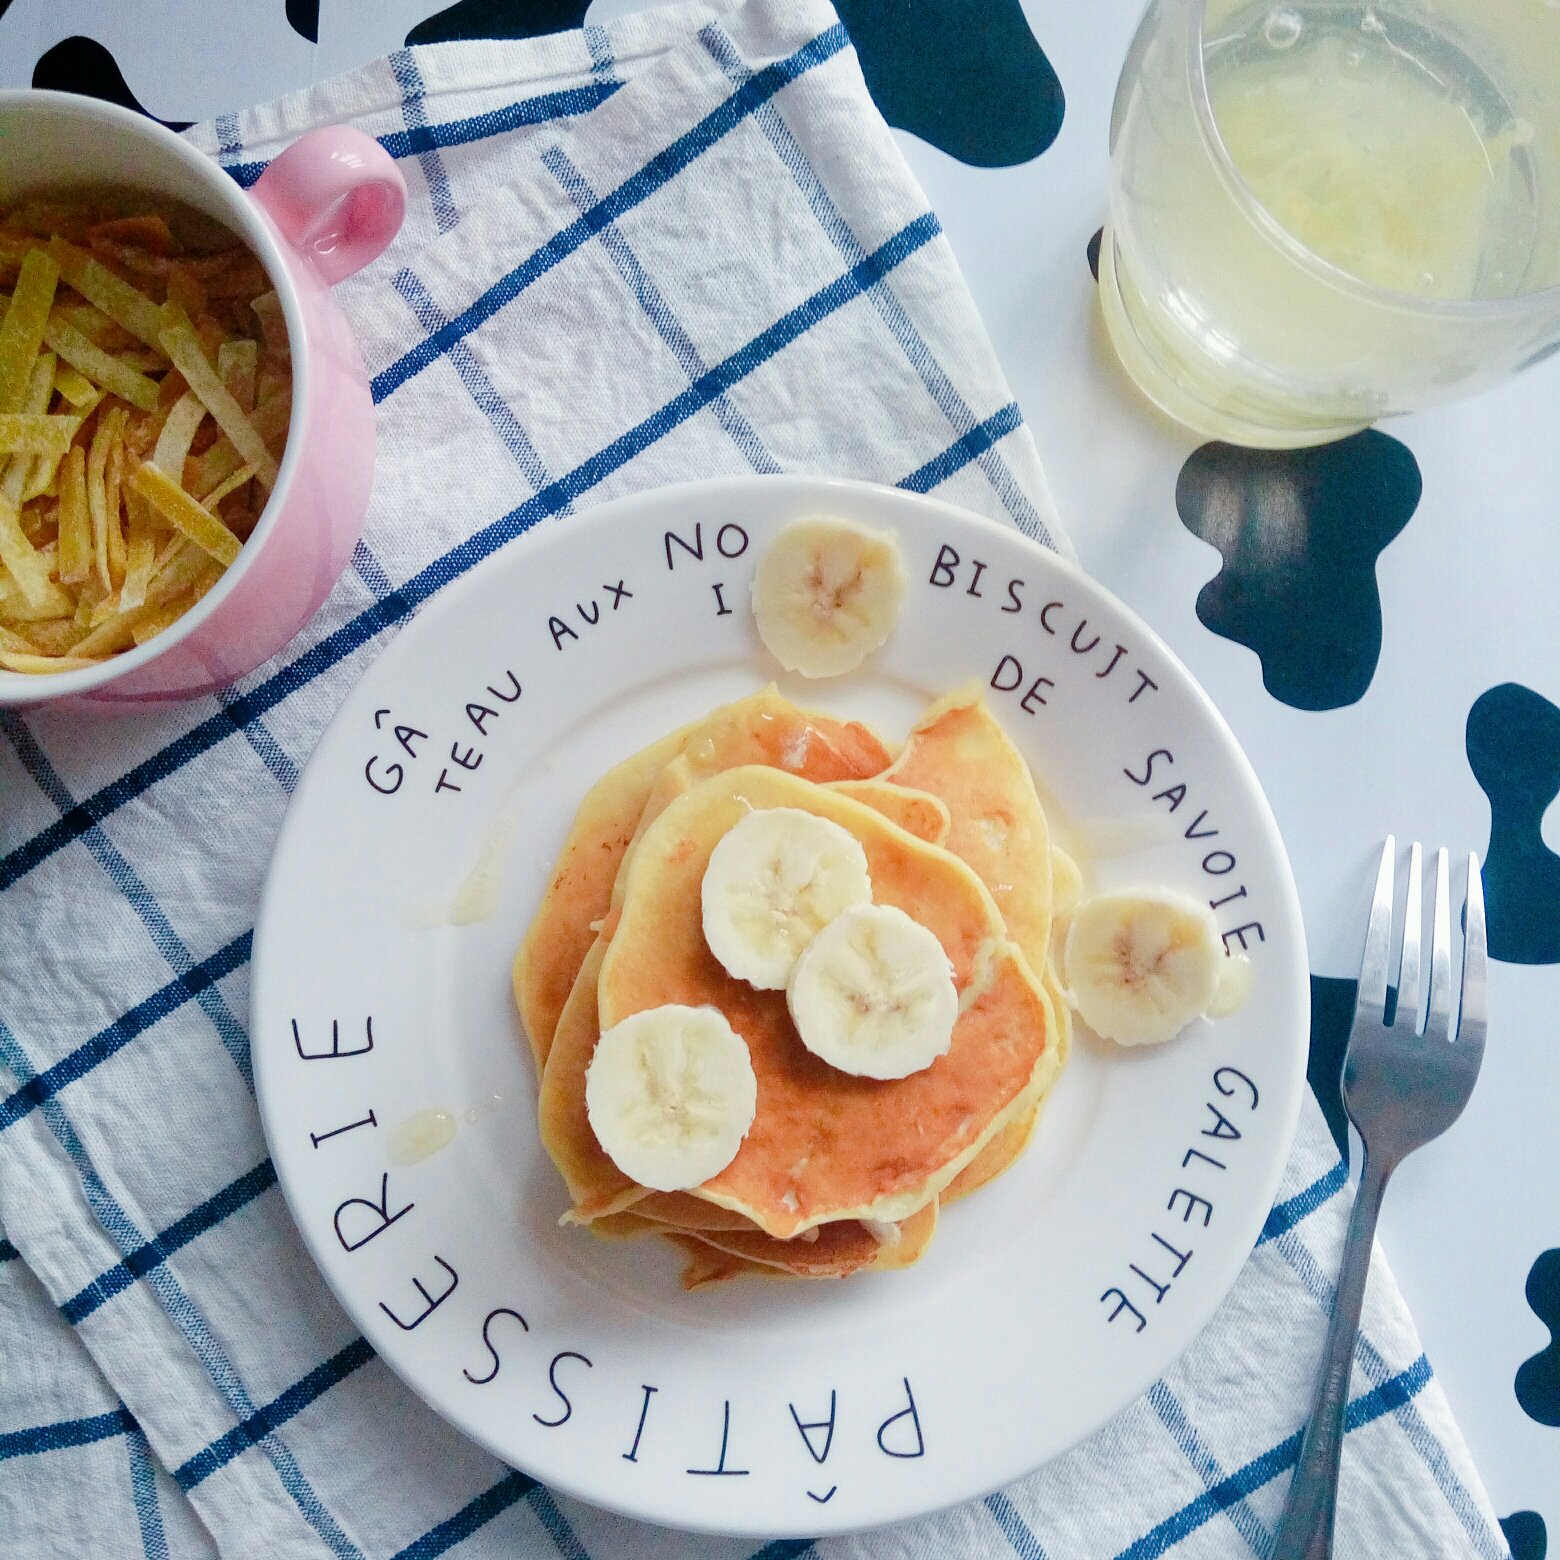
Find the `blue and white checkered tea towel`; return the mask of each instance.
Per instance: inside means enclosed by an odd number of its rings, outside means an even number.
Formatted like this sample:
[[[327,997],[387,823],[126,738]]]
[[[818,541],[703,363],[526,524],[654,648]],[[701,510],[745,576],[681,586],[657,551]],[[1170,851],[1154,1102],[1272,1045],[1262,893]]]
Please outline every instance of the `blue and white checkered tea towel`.
[[[533,43],[422,48],[193,134],[243,184],[303,129],[350,118],[402,159],[414,193],[406,229],[386,259],[340,290],[376,379],[381,463],[364,545],[315,623],[289,651],[215,699],[114,720],[52,713],[0,720],[0,1545],[5,1557],[402,1557],[764,1557],[1219,1556],[1266,1552],[1311,1388],[1345,1216],[1344,1175],[1316,1109],[1308,1108],[1280,1201],[1236,1290],[1188,1359],[1094,1440],[1032,1479],[944,1516],[861,1538],[759,1545],[651,1530],[557,1496],[468,1443],[414,1399],[355,1332],[302,1251],[282,1202],[254,1110],[245,1022],[252,918],[275,831],[301,766],[355,676],[422,601],[525,528],[603,498],[696,473],[801,470],[874,478],[944,495],[1063,547],[1037,458],[937,223],[868,98],[848,40],[823,0],[679,8]],[[1354,1384],[1339,1555],[1504,1556],[1506,1547],[1388,1272],[1376,1269]]]

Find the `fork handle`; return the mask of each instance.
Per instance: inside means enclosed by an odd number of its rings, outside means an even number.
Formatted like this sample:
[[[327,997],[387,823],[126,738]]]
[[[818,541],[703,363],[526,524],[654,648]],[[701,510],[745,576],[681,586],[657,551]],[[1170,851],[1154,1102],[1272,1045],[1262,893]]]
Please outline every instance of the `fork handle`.
[[[1367,1153],[1346,1239],[1341,1270],[1323,1357],[1324,1367],[1312,1416],[1303,1440],[1283,1519],[1277,1532],[1269,1560],[1331,1560],[1341,1453],[1350,1380],[1371,1254],[1383,1193],[1394,1166]]]

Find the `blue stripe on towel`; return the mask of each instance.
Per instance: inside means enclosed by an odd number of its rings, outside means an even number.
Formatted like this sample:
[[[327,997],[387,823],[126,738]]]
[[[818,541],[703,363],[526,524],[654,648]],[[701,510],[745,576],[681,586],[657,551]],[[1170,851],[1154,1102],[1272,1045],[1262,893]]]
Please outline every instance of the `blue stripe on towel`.
[[[1190,1534],[1294,1465],[1298,1457],[1301,1433],[1297,1432],[1243,1466],[1121,1551],[1115,1560],[1155,1560]],[[1353,1401],[1346,1412],[1346,1431],[1355,1431],[1410,1402],[1432,1378],[1428,1362],[1422,1354],[1412,1365]]]
[[[0,1433],[0,1460],[86,1445],[127,1433],[137,1422],[122,1405],[116,1411],[7,1432]]]
[[[892,289],[884,285],[871,292],[870,300],[933,400],[958,435],[968,435],[978,426],[975,415]],[[865,250],[779,111],[769,103],[758,111],[756,121],[805,199],[822,229],[844,259],[854,262]],[[1053,541],[1046,526],[999,454],[986,445],[971,454],[1016,525],[1022,532],[1050,546]],[[731,81],[743,83],[752,75],[727,35],[714,23],[698,34],[701,43]]]
[[[164,1231],[127,1253],[118,1264],[104,1272],[59,1307],[68,1322],[77,1324],[147,1273],[162,1265],[167,1258],[225,1220],[276,1184],[277,1176],[269,1157],[185,1214]]]
[[[132,1499],[145,1560],[169,1560],[169,1552],[157,1493],[155,1468],[149,1444],[143,1431],[135,1423],[127,1432],[126,1443]]]
[[[1182,1453],[1209,1490],[1221,1486],[1226,1476],[1225,1471],[1201,1438],[1182,1405],[1161,1380],[1151,1387],[1147,1395],[1149,1404]],[[1256,1555],[1265,1556],[1271,1547],[1272,1537],[1242,1496],[1224,1506],[1223,1511],[1240,1537]]]
[[[536,1479],[513,1469],[489,1489],[476,1497],[451,1516],[394,1555],[391,1560],[435,1560],[539,1488]]]
[[[266,1442],[273,1431],[306,1408],[335,1385],[377,1356],[365,1339],[357,1338],[272,1400],[253,1410],[238,1424],[172,1471],[174,1479],[186,1493],[251,1447]]]
[[[530,484],[533,491],[545,485],[550,477],[531,440],[510,406],[499,394],[467,343],[463,341],[455,344],[449,352],[450,361],[468,394],[503,443]],[[392,283],[424,330],[433,331],[446,324],[447,320],[419,278],[409,271],[403,271],[392,278]]]
[[[986,1497],[984,1505],[997,1523],[1011,1547],[1021,1560],[1048,1560],[1046,1553],[1033,1532],[1004,1493],[998,1491]]]
[[[763,69],[598,203],[482,292],[473,303],[373,378],[371,388],[377,404],[443,355],[453,343],[472,333],[534,282],[591,239],[599,229],[645,201],[794,80],[848,46],[844,29],[836,24],[790,56]]]
[[[603,248],[665,345],[691,382],[709,371],[696,346],[617,226],[609,224],[599,232]],[[777,474],[781,468],[749,420],[722,394],[710,402],[710,412],[754,471],[761,474]],[[581,212],[586,212],[599,202],[599,197],[559,147],[554,147],[543,153],[541,161]]]
[[[388,62],[402,93],[402,112],[409,139],[428,131],[424,84],[411,50],[403,48],[388,56]],[[442,235],[454,227],[458,219],[447,172],[437,146],[430,142],[415,155],[427,186],[438,232]]]
[[[201,992],[248,962],[251,955],[252,933],[247,930],[151,994],[119,1018],[0,1101],[0,1131],[17,1122],[69,1084],[75,1082],[127,1044],[177,1010]]]
[[[1010,403],[989,418],[966,431],[952,446],[901,480],[897,486],[919,493],[927,493],[972,462],[976,462],[1001,439],[1022,425],[1022,417],[1016,403]]]
[[[438,124],[429,124],[379,135],[377,141],[393,159],[404,160],[435,150],[471,144],[521,129],[589,113],[619,89],[621,81],[603,80],[582,86],[544,94],[481,113]],[[242,188],[251,188],[268,165],[269,158],[228,165],[226,170]]]
[[[175,974],[184,979],[195,969],[196,961],[139,875],[102,829],[92,825],[82,831],[87,848],[142,921],[152,942]],[[65,816],[73,812],[77,805],[20,718],[0,711],[0,727],[35,784]],[[253,1089],[248,1034],[229,1008],[219,988],[208,983],[195,995],[248,1088]]]
[[[1348,1166],[1340,1160],[1327,1172],[1298,1193],[1278,1204],[1272,1209],[1258,1238],[1257,1245],[1262,1245],[1287,1232],[1342,1191],[1348,1181]]]

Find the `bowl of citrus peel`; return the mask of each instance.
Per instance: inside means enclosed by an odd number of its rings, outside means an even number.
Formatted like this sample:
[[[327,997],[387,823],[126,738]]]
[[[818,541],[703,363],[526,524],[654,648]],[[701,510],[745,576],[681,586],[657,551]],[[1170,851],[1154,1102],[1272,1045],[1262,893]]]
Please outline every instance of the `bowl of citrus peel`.
[[[743,1276],[819,1279],[906,1268],[926,1252],[944,1211],[1000,1175],[1026,1151],[1079,1027],[1101,1046],[1159,1044],[1238,1003],[1244,983],[1203,902],[1156,884],[1090,893],[1088,864],[1059,846],[1029,765],[973,684],[935,699],[896,747],[864,723],[806,709],[770,685],[680,727],[614,766],[585,793],[513,965],[515,998],[537,1069],[539,1134],[567,1193],[562,1220],[611,1241],[658,1237],[682,1249],[687,1290]],[[786,671],[804,679],[843,676],[859,667],[892,633],[907,581],[895,537],[842,519],[798,518],[777,532],[755,570],[751,601],[760,639]]]
[[[225,227],[177,201],[136,192],[66,191],[29,196],[0,214],[0,285],[6,292],[0,317],[0,671],[47,677],[100,665],[161,635],[200,602],[238,559],[276,481],[292,410],[292,359],[280,298],[257,256]]]

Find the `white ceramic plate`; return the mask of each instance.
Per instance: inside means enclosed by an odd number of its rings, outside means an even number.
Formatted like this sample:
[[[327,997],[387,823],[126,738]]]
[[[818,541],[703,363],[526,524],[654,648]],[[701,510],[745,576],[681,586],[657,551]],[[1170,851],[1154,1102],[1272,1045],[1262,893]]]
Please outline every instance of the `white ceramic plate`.
[[[298,788],[273,863],[258,929],[254,1040],[261,1110],[283,1188],[316,1261],[374,1347],[438,1411],[503,1458],[567,1493],[666,1525],[759,1535],[832,1532],[902,1520],[999,1487],[1065,1451],[1130,1403],[1188,1347],[1231,1286],[1269,1211],[1294,1128],[1304,1077],[1308,983],[1300,914],[1280,837],[1254,775],[1217,711],[1155,635],[1090,579],[1012,531],[937,502],[866,484],[754,477],[690,485],[612,502],[517,542],[432,602],[372,666],[332,724]],[[780,684],[802,702],[870,721],[897,740],[929,698],[976,677],[1063,816],[1096,852],[1096,884],[1171,883],[1216,903],[1219,929],[1250,948],[1255,990],[1238,1014],[1137,1054],[1080,1036],[1028,1154],[1006,1176],[950,1211],[918,1267],[835,1282],[737,1282],[689,1295],[678,1288],[679,1256],[661,1242],[608,1243],[557,1224],[566,1195],[536,1136],[533,1068],[510,998],[510,962],[581,795],[612,764],[668,730],[772,678],[746,602],[756,556],[788,517],[824,511],[897,530],[912,582],[896,634],[861,673],[821,684]],[[414,1119],[455,1130],[445,1147],[425,1152]]]

